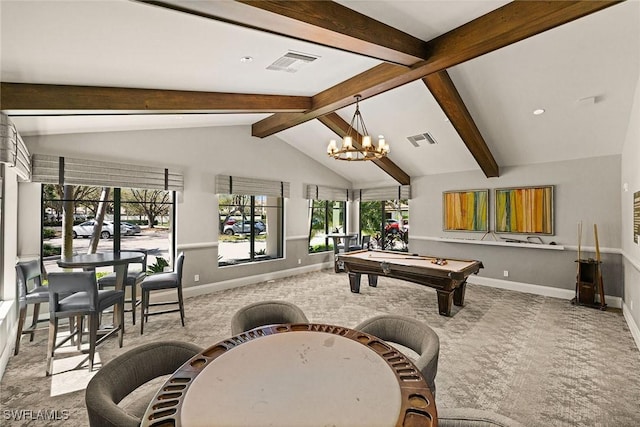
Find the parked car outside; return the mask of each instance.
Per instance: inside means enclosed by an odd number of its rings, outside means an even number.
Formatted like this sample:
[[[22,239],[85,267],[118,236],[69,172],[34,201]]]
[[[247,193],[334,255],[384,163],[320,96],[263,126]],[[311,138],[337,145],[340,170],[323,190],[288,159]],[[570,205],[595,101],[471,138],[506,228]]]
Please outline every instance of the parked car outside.
[[[225,225],[223,230],[224,234],[228,235],[241,234],[246,234],[250,233],[251,221],[238,221],[230,225]],[[256,233],[261,233],[266,231],[266,227],[264,223],[260,221],[255,221],[254,225]]]
[[[141,229],[139,225],[127,222],[121,222],[121,226],[124,226],[126,229],[125,234],[128,235],[132,235],[141,234]]]
[[[92,236],[95,225],[95,220],[89,220],[73,227],[72,236],[74,239],[79,237],[87,238]],[[103,221],[102,230],[99,236],[104,239],[113,237],[114,231],[114,224],[110,221]],[[121,223],[121,234],[128,235],[137,234],[134,228],[125,226],[125,223]],[[132,223],[131,226],[136,227]]]
[[[385,233],[389,233],[394,234],[400,232],[400,224],[397,220],[393,219],[387,219],[385,225]]]

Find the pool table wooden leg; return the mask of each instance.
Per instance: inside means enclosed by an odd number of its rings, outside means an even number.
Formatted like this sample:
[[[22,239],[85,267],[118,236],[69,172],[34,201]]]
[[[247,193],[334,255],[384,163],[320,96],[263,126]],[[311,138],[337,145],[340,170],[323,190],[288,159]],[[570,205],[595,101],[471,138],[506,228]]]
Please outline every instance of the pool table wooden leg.
[[[368,274],[368,282],[370,287],[377,287],[378,276],[376,275]]]
[[[438,305],[439,315],[450,316],[453,299],[454,291],[437,290]]]
[[[361,274],[359,273],[354,273],[350,272],[348,273],[350,288],[352,293],[359,293],[360,287],[361,278]]]
[[[454,291],[454,297],[453,301],[456,306],[462,306],[464,305],[464,301],[466,286],[466,280],[460,284]]]

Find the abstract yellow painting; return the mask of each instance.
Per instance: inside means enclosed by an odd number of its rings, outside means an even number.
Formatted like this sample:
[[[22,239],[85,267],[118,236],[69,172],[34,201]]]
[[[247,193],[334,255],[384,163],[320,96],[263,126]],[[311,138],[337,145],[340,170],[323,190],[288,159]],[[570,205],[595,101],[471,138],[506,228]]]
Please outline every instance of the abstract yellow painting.
[[[461,231],[484,232],[488,232],[488,204],[489,190],[472,190],[450,191],[443,192],[443,222],[445,231]]]
[[[507,188],[495,190],[495,232],[501,233],[553,234],[553,186],[541,186],[539,187]]]

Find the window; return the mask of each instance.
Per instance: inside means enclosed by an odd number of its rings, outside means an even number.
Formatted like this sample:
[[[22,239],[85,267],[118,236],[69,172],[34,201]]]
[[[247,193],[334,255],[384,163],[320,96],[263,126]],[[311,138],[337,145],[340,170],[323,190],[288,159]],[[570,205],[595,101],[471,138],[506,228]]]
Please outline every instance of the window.
[[[174,220],[174,192],[162,190],[125,189],[104,187],[42,184],[42,243],[41,252],[45,268],[48,272],[60,270],[56,262],[59,258],[65,245],[62,227],[63,212],[65,208],[73,212],[73,225],[72,232],[67,241],[73,253],[88,253],[97,213],[102,202],[105,215],[96,251],[131,250],[143,250],[147,252],[147,263],[148,267],[161,263],[158,259],[169,260],[173,258],[175,243]],[[116,231],[118,224],[120,232],[118,239]]]
[[[379,249],[399,251],[408,251],[409,221],[408,199],[398,199],[400,200],[377,201],[360,201],[360,227],[361,235],[367,235],[371,236],[371,246],[375,249]]]
[[[346,216],[346,201],[340,201],[309,200],[309,215],[310,221],[309,244],[309,253],[327,251],[333,249],[333,240],[326,237],[326,234],[333,232],[339,233],[347,231]]]
[[[283,258],[283,198],[274,196],[227,194],[219,194],[219,228],[218,265],[223,266]]]

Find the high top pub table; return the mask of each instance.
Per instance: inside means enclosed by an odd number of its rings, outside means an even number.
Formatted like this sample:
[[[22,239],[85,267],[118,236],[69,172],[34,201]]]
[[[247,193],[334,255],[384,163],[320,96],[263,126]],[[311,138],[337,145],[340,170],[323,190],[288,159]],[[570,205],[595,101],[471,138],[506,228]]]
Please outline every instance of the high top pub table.
[[[434,399],[423,377],[409,359],[387,343],[369,334],[343,327],[321,324],[283,324],[257,328],[217,343],[195,356],[177,370],[158,392],[150,404],[142,420],[142,426],[162,427],[175,426],[189,427],[200,426],[277,426],[281,427],[332,426],[341,427],[437,426],[437,414]]]

